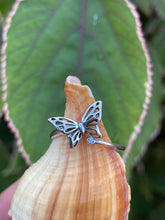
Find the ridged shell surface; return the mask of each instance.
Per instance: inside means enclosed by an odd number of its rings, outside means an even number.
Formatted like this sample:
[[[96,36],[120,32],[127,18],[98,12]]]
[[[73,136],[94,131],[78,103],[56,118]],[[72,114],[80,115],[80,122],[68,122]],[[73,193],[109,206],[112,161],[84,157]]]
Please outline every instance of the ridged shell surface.
[[[130,191],[125,174],[125,167],[123,162],[118,153],[112,148],[101,145],[91,145],[86,140],[88,137],[84,134],[77,147],[71,149],[67,136],[61,133],[53,137],[52,143],[46,153],[24,173],[17,188],[13,198],[10,213],[13,220],[61,220],[124,220],[128,218],[130,195]],[[90,90],[87,86],[82,86],[78,78],[70,76],[66,79],[65,87],[65,91],[67,103],[66,104],[65,116],[78,122],[80,122],[83,115],[88,107],[95,102],[94,98]],[[102,121],[98,125],[103,137],[101,140],[111,142],[105,130]]]

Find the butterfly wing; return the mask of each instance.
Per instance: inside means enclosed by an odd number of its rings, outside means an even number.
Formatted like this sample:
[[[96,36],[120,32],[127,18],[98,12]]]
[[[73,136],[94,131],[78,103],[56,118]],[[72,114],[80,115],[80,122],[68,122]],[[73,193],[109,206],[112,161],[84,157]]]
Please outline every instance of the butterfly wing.
[[[56,129],[64,133],[65,134],[69,134],[77,130],[78,128],[78,124],[74,121],[70,119],[63,117],[51,117],[53,118],[49,118],[48,121],[56,127]]]
[[[100,101],[96,101],[94,104],[90,105],[88,109],[86,111],[82,119],[82,123],[85,128],[85,133],[96,138],[98,138],[102,137],[102,135],[100,131],[99,130],[97,123],[100,122],[102,115],[102,102]]]
[[[98,125],[94,124],[90,124],[86,126],[85,131],[86,134],[95,138],[101,138],[102,136],[102,135],[99,129]]]
[[[76,130],[73,134],[69,134],[68,136],[70,143],[71,148],[74,147],[76,147],[78,144],[82,136],[82,132],[79,131],[81,130]]]
[[[82,133],[79,128],[77,123],[74,121],[70,119],[63,117],[51,117],[53,118],[49,118],[48,121],[53,124],[56,128],[58,130],[62,132],[68,136],[70,143],[70,147],[73,148],[71,147],[76,147],[78,144],[82,136]]]
[[[84,115],[80,124],[82,124],[83,125],[85,129],[85,133],[93,137],[98,138],[102,137],[102,136],[99,130],[97,123],[100,122],[102,114],[102,102],[100,101],[96,101],[95,103],[89,106]],[[58,130],[62,132],[68,136],[70,142],[70,146],[72,147],[76,147],[78,144],[82,136],[82,132],[83,133],[79,127],[79,124],[76,122],[70,119],[63,117],[51,117],[53,118],[49,118],[48,121],[53,124],[56,128]]]
[[[84,115],[82,119],[83,126],[84,125],[91,123],[98,124],[96,123],[100,122],[102,115],[102,102],[100,101],[96,101],[95,103],[89,106]]]

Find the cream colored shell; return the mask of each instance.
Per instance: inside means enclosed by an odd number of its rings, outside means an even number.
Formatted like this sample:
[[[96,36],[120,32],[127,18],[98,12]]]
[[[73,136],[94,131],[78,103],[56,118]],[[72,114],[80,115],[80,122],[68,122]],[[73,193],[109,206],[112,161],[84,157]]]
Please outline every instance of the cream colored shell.
[[[13,198],[10,213],[13,220],[51,220],[49,219],[58,220],[124,220],[128,218],[130,195],[130,190],[126,179],[124,163],[117,152],[112,148],[101,145],[92,145],[86,142],[87,137],[85,134],[76,148],[70,148],[67,136],[61,133],[54,137],[52,143],[46,153],[24,173],[17,188]],[[67,101],[66,106],[65,116],[78,122],[80,122],[83,115],[87,108],[95,101],[90,90],[87,86],[82,86],[78,78],[70,76],[66,79],[65,92]],[[110,141],[102,122],[99,122],[99,128],[103,136],[103,141]]]

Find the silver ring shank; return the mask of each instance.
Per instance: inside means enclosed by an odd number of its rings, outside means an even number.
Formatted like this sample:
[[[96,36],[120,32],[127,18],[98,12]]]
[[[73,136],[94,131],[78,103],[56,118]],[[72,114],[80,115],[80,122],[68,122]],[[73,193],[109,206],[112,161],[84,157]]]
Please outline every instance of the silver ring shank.
[[[88,137],[90,138],[87,138],[88,143],[93,144],[99,144],[103,145],[112,146],[116,148],[118,150],[125,150],[125,147],[124,146],[113,143],[110,143],[102,141],[96,140],[92,137]]]

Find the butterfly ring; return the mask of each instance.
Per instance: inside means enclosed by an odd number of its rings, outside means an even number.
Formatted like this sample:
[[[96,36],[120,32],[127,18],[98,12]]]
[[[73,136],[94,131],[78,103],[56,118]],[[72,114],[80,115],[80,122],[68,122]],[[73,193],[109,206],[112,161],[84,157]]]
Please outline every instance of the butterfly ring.
[[[57,130],[67,135],[70,143],[70,148],[76,147],[81,139],[83,134],[87,134],[91,137],[87,138],[88,143],[93,144],[99,144],[111,146],[117,147],[115,148],[119,150],[124,150],[125,148],[126,147],[117,144],[105,142],[97,140],[95,140],[102,137],[102,135],[97,124],[101,121],[102,113],[102,102],[100,101],[96,101],[96,102],[89,106],[82,118],[81,122],[79,123],[78,123],[73,120],[69,119],[65,117],[52,117],[48,119],[49,122],[54,125]],[[51,134],[52,137],[54,134],[54,130]]]

